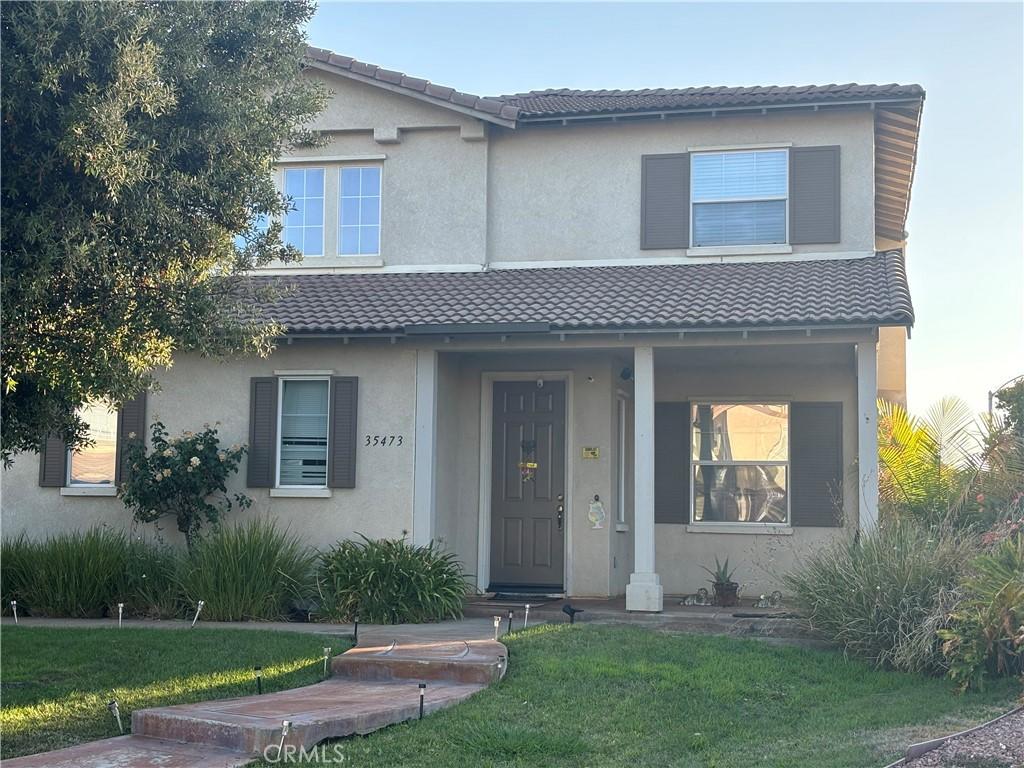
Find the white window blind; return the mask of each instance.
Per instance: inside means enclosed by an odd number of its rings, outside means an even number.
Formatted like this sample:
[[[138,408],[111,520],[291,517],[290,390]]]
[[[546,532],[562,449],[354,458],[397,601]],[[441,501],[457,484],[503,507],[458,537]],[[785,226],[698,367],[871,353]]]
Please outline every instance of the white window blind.
[[[326,486],[328,419],[328,400],[329,382],[325,380],[286,380],[282,381],[280,425],[279,486]]]
[[[693,232],[692,244],[697,247],[706,246],[786,243],[787,237],[788,154],[784,149],[740,152],[695,153],[691,159],[691,189]]]

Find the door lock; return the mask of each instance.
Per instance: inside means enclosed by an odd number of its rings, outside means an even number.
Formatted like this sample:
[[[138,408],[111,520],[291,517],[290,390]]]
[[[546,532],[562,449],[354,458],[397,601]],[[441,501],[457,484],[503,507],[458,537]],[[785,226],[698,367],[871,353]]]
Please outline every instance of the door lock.
[[[559,531],[563,530],[564,514],[564,503],[563,505],[564,496],[560,493],[557,497],[558,502],[559,502],[556,508],[556,514],[557,528]]]

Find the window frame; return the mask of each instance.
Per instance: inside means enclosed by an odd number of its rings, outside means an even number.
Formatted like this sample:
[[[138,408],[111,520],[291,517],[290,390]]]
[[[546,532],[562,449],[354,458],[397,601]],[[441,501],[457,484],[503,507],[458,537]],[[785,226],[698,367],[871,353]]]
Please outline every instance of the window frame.
[[[616,396],[617,406],[616,418],[617,422],[617,456],[616,467],[617,495],[616,523],[620,525],[626,524],[626,474],[627,470],[626,459],[627,437],[627,396],[620,394]]]
[[[694,249],[785,247],[790,247],[791,232],[790,223],[791,206],[790,202],[791,194],[790,147],[767,146],[763,147],[747,147],[732,149],[716,149],[696,150],[690,151],[688,203],[689,209],[687,213],[689,217],[689,248]],[[694,160],[696,156],[737,154],[752,154],[758,152],[780,152],[785,154],[786,180],[786,192],[784,196],[744,197],[729,198],[713,201],[694,201]],[[712,245],[695,245],[695,221],[694,210],[696,205],[747,202],[768,202],[783,200],[785,204],[785,241],[778,243],[724,243]]]
[[[691,400],[688,427],[689,515],[689,525],[698,527],[705,526],[718,529],[727,528],[739,531],[769,528],[785,530],[792,527],[791,465],[792,461],[792,399],[773,398],[736,398],[714,399],[704,398]],[[786,445],[786,460],[708,460],[693,459],[693,437],[698,406],[733,406],[735,405],[752,405],[785,406],[787,422]],[[696,487],[695,468],[702,466],[766,466],[783,466],[786,471],[786,520],[777,522],[700,520],[696,520]]]
[[[113,476],[111,482],[97,483],[76,483],[72,481],[73,465],[73,460],[76,450],[71,447],[66,447],[65,462],[65,471],[64,488],[77,490],[86,489],[116,489],[119,455],[119,429],[120,415],[116,409],[110,410],[108,405],[108,411],[114,415],[113,447],[114,445]]]
[[[331,403],[331,375],[288,375],[286,376],[277,376],[277,416],[276,433],[274,489],[307,490],[316,490],[329,488],[328,482],[329,478],[328,465],[330,461]],[[281,485],[282,440],[283,398],[284,385],[285,381],[324,381],[327,385],[327,401],[325,453],[325,462],[324,483],[320,485]]]
[[[337,181],[337,205],[336,248],[336,256],[341,259],[351,259],[381,257],[383,249],[383,212],[384,168],[382,164],[367,163],[369,164],[343,164],[338,166]],[[343,229],[342,203],[345,198],[343,191],[343,174],[346,169],[377,169],[379,172],[378,215],[377,231],[378,247],[375,253],[342,253]],[[357,224],[355,229],[359,230],[363,225]],[[364,196],[360,194],[356,199],[362,200]],[[359,235],[361,242],[361,231]]]
[[[303,251],[305,241],[304,234],[307,227],[305,221],[301,227],[303,231],[303,249],[300,249],[303,259],[307,258],[324,259],[327,254],[327,220],[328,178],[329,167],[322,165],[283,165],[281,175],[281,190],[284,195],[294,201],[292,197],[287,194],[287,176],[289,172],[298,171],[303,172],[303,187],[305,191],[305,174],[311,171],[319,170],[323,172],[323,194],[321,198],[321,249],[319,254],[307,254]],[[281,222],[282,226],[281,235],[282,243],[287,244],[287,232],[288,228],[287,219],[290,211],[284,213]],[[307,200],[315,198],[307,198],[304,193],[302,199]]]

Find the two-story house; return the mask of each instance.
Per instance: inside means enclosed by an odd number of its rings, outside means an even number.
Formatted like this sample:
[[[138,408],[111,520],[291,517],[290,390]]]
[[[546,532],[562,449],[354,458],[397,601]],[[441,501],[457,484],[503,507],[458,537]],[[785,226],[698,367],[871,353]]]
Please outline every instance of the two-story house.
[[[224,441],[249,443],[250,454],[236,486],[256,500],[248,515],[270,515],[317,546],[357,534],[440,541],[463,561],[479,589],[555,592],[578,596],[626,595],[630,610],[660,611],[664,594],[692,593],[705,582],[702,567],[727,556],[750,592],[770,589],[799,554],[875,524],[877,517],[876,396],[904,398],[904,343],[913,317],[902,252],[924,90],[914,84],[591,91],[551,90],[484,99],[313,48],[307,74],[328,86],[333,98],[316,123],[328,144],[283,156],[276,177],[295,207],[284,222],[284,238],[305,253],[302,263],[271,267],[257,278],[289,287],[265,313],[288,328],[272,356],[219,364],[184,355],[159,375],[160,389],[115,415],[88,411],[97,444],[79,454],[51,444],[40,458],[21,456],[4,479],[4,535],[96,524],[129,525],[129,515],[114,495],[124,437],[158,416],[174,431],[218,421]]]

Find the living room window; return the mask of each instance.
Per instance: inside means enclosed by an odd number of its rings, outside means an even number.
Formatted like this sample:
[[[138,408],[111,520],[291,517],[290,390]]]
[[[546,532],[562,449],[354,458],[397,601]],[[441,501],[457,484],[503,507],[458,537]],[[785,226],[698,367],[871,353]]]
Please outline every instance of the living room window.
[[[327,475],[329,400],[330,381],[326,378],[280,378],[278,432],[279,438],[277,487],[327,487]]]
[[[754,403],[704,402],[691,406],[691,485],[693,522],[783,524],[789,523],[789,405],[785,403]]]
[[[372,166],[364,167],[342,167],[340,180],[339,255],[377,255],[380,251],[381,192],[381,168]]]
[[[285,243],[294,247],[307,257],[324,256],[324,232],[325,168],[289,168],[284,171],[284,194],[290,198],[293,208],[286,214],[282,235]]]
[[[67,464],[68,470],[67,487],[113,487],[115,480],[115,473],[117,458],[116,444],[117,426],[117,411],[110,408],[109,404],[104,401],[83,406],[78,413],[79,417],[88,427],[87,433],[89,444],[81,448],[69,451]]]
[[[779,244],[788,243],[788,151],[784,149],[767,150],[706,152],[691,154],[692,247]]]

